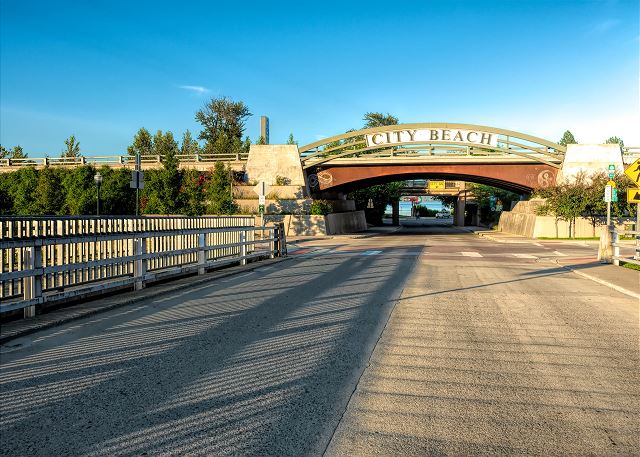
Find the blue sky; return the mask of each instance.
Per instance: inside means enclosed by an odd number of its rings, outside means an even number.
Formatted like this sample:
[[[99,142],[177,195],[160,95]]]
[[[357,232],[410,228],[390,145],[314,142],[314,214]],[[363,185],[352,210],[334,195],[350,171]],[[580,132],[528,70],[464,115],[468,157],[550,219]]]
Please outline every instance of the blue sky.
[[[622,137],[627,145],[640,146],[639,81],[639,1],[477,1],[257,2],[29,1],[0,0],[0,141],[6,148],[20,143],[31,156],[59,155],[65,138],[75,133],[84,155],[115,155],[123,153],[138,128],[170,130],[179,138],[184,130],[200,131],[193,114],[210,98],[222,95],[246,102],[254,116],[248,119],[246,132],[254,141],[259,133],[259,115],[270,116],[271,143],[284,142],[291,131],[301,145],[360,126],[366,111],[390,112],[405,122],[456,122],[480,124],[521,131],[557,141],[565,129],[571,129],[580,142],[600,142],[614,134]]]

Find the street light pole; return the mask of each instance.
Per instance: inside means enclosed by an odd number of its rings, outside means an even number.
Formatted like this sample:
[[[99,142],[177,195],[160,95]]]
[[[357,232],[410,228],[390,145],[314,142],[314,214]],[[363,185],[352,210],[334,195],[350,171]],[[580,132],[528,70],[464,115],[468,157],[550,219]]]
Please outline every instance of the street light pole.
[[[97,188],[97,215],[99,218],[100,214],[100,188],[103,178],[102,176],[98,171],[94,177],[94,180],[96,184]]]

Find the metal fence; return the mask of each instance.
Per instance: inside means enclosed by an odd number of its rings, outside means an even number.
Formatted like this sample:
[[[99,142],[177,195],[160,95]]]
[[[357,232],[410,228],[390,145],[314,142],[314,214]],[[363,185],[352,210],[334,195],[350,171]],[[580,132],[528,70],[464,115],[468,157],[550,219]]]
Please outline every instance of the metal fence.
[[[0,314],[24,308],[25,316],[33,316],[38,305],[59,302],[128,287],[143,288],[146,282],[194,272],[203,273],[209,269],[232,263],[244,263],[251,258],[266,256],[272,257],[286,254],[286,244],[282,227],[255,227],[255,218],[251,216],[222,216],[218,217],[116,217],[94,218],[66,217],[0,218]]]
[[[614,265],[620,265],[620,262],[629,263],[637,265],[640,265],[640,231],[629,230],[619,231],[614,229],[610,231],[611,237],[612,256],[611,258]],[[636,241],[635,246],[635,253],[633,258],[622,256],[620,254],[620,236],[633,236]]]

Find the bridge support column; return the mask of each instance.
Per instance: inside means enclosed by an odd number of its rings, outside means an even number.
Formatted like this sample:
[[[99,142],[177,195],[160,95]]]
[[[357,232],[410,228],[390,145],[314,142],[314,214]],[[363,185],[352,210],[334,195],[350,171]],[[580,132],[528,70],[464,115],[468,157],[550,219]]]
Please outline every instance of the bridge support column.
[[[454,225],[463,227],[465,224],[465,209],[466,203],[464,199],[458,198],[455,204],[454,209]]]
[[[391,203],[392,209],[392,225],[394,226],[398,226],[400,225],[399,218],[399,200],[396,200]]]

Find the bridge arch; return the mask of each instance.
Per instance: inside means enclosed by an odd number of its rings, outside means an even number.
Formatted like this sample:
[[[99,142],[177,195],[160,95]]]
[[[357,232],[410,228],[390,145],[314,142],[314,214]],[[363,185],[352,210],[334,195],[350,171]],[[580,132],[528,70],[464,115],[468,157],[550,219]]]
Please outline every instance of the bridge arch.
[[[566,148],[556,143],[524,133],[492,127],[470,124],[436,123],[414,123],[386,126],[352,131],[337,135],[300,147],[301,161],[311,188],[316,191],[338,190],[356,186],[358,182],[379,182],[389,180],[392,176],[408,180],[411,176],[449,178],[489,184],[519,192],[528,192],[537,187],[545,187],[555,183],[558,172],[562,165]]]

